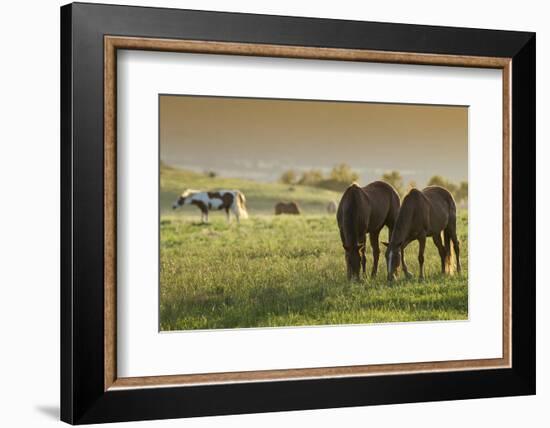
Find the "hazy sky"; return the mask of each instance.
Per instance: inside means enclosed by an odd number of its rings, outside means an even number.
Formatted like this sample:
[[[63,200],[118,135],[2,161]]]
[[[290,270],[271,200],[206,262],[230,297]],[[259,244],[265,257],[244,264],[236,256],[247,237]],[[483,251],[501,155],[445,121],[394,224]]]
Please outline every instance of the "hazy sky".
[[[466,107],[460,107],[289,100],[184,96],[164,96],[160,97],[160,130],[161,160],[167,164],[198,171],[212,170],[221,175],[269,181],[276,181],[282,172],[290,168],[298,170],[316,168],[328,171],[336,164],[346,162],[361,175],[362,184],[377,179],[386,170],[399,170],[406,181],[415,180],[421,187],[433,175],[438,174],[455,181],[466,180],[468,175],[468,111]]]

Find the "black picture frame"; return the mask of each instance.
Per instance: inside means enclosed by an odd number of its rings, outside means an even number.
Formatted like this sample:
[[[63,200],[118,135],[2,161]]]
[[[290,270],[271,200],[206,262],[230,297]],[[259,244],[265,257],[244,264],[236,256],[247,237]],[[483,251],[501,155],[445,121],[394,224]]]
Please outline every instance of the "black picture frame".
[[[263,412],[522,395],[535,394],[535,127],[535,33],[291,17],[75,3],[61,7],[61,420],[76,424]],[[104,127],[104,35],[360,49],[436,54],[507,57],[512,60],[512,367],[506,369],[442,372],[322,379],[225,384],[206,386],[151,388],[104,391],[104,241],[104,154],[103,147]]]

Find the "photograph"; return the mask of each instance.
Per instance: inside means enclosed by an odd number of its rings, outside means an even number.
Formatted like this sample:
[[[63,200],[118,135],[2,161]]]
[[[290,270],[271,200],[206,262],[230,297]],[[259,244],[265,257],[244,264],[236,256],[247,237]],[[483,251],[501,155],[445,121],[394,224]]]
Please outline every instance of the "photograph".
[[[311,326],[433,321],[468,320],[468,106],[399,104],[319,100],[248,98],[175,94],[159,94],[159,195],[160,331]]]
[[[16,363],[7,387],[28,396],[20,371],[42,381],[32,385],[31,397],[15,404],[6,418],[26,426],[129,422],[179,424],[178,418],[234,425],[375,425],[390,419],[425,428],[426,413],[442,421],[455,405],[456,426],[478,421],[477,413],[496,415],[492,421],[506,428],[543,415],[540,384],[549,374],[537,369],[541,318],[536,243],[545,243],[535,225],[546,207],[537,205],[537,51],[545,36],[542,15],[522,6],[494,14],[495,8],[454,8],[450,19],[432,4],[413,8],[373,5],[348,10],[250,6],[72,3],[25,15],[52,45],[29,54],[20,48],[36,36],[20,31],[23,42],[7,48],[24,52],[8,89],[14,93],[13,111],[22,111],[21,121],[6,121],[18,155],[7,156],[11,181],[24,181],[6,188],[19,199],[5,211],[24,226],[7,228],[10,254],[18,255],[21,263],[7,263],[16,284],[30,271],[37,293],[29,294],[29,286],[6,287],[21,295],[6,299],[8,330],[24,353],[12,353],[18,361],[54,345],[55,352],[43,352],[49,358],[21,368]],[[27,208],[29,191],[55,208],[38,211]],[[40,320],[38,340],[20,340]],[[27,71],[42,66],[44,77],[29,80]],[[19,301],[38,305],[22,317]],[[30,121],[28,99],[40,108]],[[44,142],[57,141],[47,129],[60,135],[57,150]],[[21,97],[21,87],[31,86],[33,97]],[[48,286],[48,270],[59,292]]]

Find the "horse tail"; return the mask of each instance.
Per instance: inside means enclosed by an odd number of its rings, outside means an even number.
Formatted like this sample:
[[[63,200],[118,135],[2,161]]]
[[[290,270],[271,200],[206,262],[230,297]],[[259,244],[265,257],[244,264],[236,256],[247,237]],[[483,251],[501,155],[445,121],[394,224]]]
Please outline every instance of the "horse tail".
[[[239,191],[235,191],[235,199],[233,203],[233,207],[235,214],[238,218],[246,219],[248,218],[248,214],[246,208],[246,199],[243,193]]]
[[[445,260],[445,272],[451,274],[455,271],[456,267],[453,263],[453,259],[454,249],[451,242],[454,234],[456,234],[456,204],[454,199],[451,193],[447,191],[448,215],[449,215],[447,227],[444,230],[444,238]]]

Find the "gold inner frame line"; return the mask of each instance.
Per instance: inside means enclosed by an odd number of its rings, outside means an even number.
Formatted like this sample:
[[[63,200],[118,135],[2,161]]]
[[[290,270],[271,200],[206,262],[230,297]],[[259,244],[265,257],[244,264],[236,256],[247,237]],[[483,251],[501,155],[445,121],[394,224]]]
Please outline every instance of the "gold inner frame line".
[[[129,37],[105,36],[104,41],[104,390],[115,389],[229,383],[368,376],[413,373],[504,368],[511,367],[511,212],[512,208],[511,199],[512,170],[511,157],[511,58],[431,54],[277,45]],[[117,124],[116,109],[117,61],[116,54],[118,49],[178,52],[306,59],[469,67],[502,69],[503,86],[503,292],[503,319],[502,323],[503,347],[502,358],[412,363],[367,365],[316,368],[271,370],[121,378],[117,377],[116,356],[117,327],[116,320],[116,176],[116,134]]]

